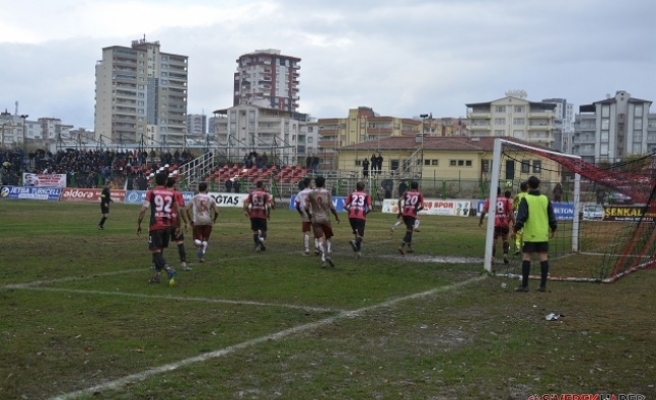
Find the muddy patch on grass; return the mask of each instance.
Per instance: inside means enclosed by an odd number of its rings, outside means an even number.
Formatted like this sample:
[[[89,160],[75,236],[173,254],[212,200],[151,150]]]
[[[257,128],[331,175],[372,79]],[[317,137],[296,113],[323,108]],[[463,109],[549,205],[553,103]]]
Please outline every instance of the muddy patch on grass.
[[[379,258],[403,259],[404,261],[411,262],[427,263],[450,264],[483,264],[484,260],[483,258],[469,257],[446,256],[432,255],[420,255],[412,254],[404,256],[394,255],[380,255]]]

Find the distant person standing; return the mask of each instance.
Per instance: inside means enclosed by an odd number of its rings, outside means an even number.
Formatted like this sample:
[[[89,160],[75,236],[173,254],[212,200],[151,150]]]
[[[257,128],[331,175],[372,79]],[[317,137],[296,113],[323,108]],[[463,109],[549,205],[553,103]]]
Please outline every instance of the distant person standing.
[[[241,184],[238,178],[236,176],[234,179],[233,185],[234,193],[240,193],[240,188]]]
[[[177,181],[174,176],[169,176],[167,179],[166,188],[173,192],[175,201],[182,213],[172,213],[172,227],[170,233],[171,240],[176,243],[182,270],[187,271],[191,270],[186,263],[186,251],[184,245],[184,234],[182,229],[175,228],[180,226],[184,223],[185,232],[188,227],[188,220],[185,212],[183,212],[184,204],[184,199],[181,192],[176,187]]]
[[[532,255],[538,252],[541,270],[541,283],[538,290],[545,293],[549,269],[548,256],[549,238],[554,236],[557,226],[557,220],[550,201],[545,195],[541,194],[539,189],[540,179],[532,175],[528,180],[528,194],[520,201],[514,229],[514,234],[523,229],[523,237],[524,241],[522,263],[522,284],[514,290],[521,292],[528,292],[528,282],[530,271]]]
[[[377,174],[380,175],[382,170],[383,160],[384,160],[381,154],[382,153],[379,153],[376,159],[377,169]]]
[[[368,178],[369,176],[369,168],[370,164],[368,160],[368,159],[365,158],[362,162],[363,173],[363,177]]]
[[[225,188],[227,193],[231,193],[232,192],[232,188],[233,184],[232,179],[227,179],[225,182]]]
[[[97,227],[99,230],[103,230],[105,222],[109,216],[110,211],[109,204],[114,201],[111,199],[110,188],[111,182],[107,179],[101,193],[100,205],[102,217]]]
[[[552,192],[553,196],[553,201],[556,202],[560,202],[562,201],[562,197],[563,191],[562,187],[560,183],[557,183],[554,188]]]

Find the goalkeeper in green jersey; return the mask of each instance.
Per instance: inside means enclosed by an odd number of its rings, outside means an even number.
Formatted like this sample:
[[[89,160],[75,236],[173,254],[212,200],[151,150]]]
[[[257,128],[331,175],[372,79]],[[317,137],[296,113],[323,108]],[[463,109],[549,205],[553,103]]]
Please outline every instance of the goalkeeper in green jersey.
[[[516,219],[517,215],[517,211],[521,201],[527,194],[528,186],[527,182],[522,182],[520,185],[520,192],[515,197],[513,201],[513,209]],[[517,232],[515,236],[515,255],[521,254],[522,243],[523,239],[523,229]]]

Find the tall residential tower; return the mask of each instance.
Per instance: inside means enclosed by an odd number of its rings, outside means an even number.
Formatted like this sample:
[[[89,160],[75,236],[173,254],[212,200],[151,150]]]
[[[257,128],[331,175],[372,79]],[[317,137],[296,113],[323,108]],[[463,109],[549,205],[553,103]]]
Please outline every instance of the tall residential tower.
[[[170,145],[169,146],[183,145],[186,133],[188,70],[188,56],[160,52],[160,42],[148,42],[145,38],[133,41],[131,47],[114,46],[103,48],[103,57],[96,65],[95,120],[95,130],[96,140],[107,140],[116,144],[144,144],[148,146]]]
[[[240,56],[237,60],[237,70],[234,75],[234,97],[233,106],[244,104],[251,104],[263,107],[291,112],[296,112],[298,108],[299,94],[299,80],[300,58],[282,55],[280,50],[268,49],[259,50]]]

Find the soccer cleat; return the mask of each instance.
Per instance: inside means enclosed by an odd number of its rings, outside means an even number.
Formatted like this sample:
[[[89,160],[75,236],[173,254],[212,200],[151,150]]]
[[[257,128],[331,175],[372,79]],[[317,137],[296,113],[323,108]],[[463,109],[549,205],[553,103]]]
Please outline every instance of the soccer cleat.
[[[321,264],[321,268],[325,269],[327,266],[327,265],[326,261],[322,261]]]
[[[505,265],[509,264],[510,261],[509,260],[507,254],[504,254],[504,256],[503,260],[504,264],[507,264]]]
[[[358,251],[357,253],[357,257],[359,260],[362,256],[362,255],[361,251]]]
[[[350,242],[349,240],[349,243],[351,246],[354,252],[357,252],[358,251],[356,242],[355,240],[351,240]]]
[[[199,248],[197,251],[197,255],[198,259],[202,259],[203,257],[203,253],[202,249]]]
[[[314,253],[317,257],[318,256],[321,255],[321,251],[319,249],[315,248]]]
[[[200,263],[204,263],[205,262],[204,258],[201,258],[197,261]]]
[[[414,253],[414,250],[410,247],[409,246],[406,252],[409,253],[407,254]]]
[[[516,256],[520,255],[521,253],[522,252],[518,249],[517,249],[514,254]]]
[[[104,230],[104,227],[102,225],[98,225],[97,228],[100,230]]]
[[[402,246],[398,248],[398,252],[402,255],[405,255],[405,252],[403,247]]]
[[[309,249],[305,249],[304,254],[306,256],[308,256],[310,254]]]
[[[529,290],[527,286],[519,286],[514,290],[517,292],[528,292]]]
[[[546,292],[546,287],[544,286],[540,286],[538,289],[539,292]]]
[[[261,243],[260,246],[261,251],[266,251],[266,247],[265,247],[264,243]]]
[[[160,279],[159,276],[152,276],[148,282],[148,283],[153,284],[158,284],[160,283]]]
[[[326,260],[331,267],[335,267],[335,265],[333,261],[330,257],[326,257]]]
[[[418,230],[417,228],[412,231],[420,233],[421,232],[419,228]]]
[[[170,268],[168,274],[168,278],[169,280],[173,280],[177,273],[175,269]]]
[[[261,250],[261,244],[257,244],[256,246],[255,244],[255,252],[260,252]]]
[[[189,271],[193,270],[189,267],[185,265],[183,267],[182,265],[182,270],[185,271]]]
[[[152,263],[150,268],[153,270],[156,270],[157,268],[155,263]]]

